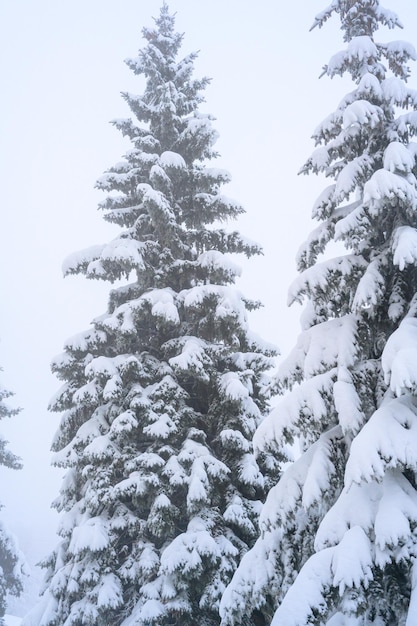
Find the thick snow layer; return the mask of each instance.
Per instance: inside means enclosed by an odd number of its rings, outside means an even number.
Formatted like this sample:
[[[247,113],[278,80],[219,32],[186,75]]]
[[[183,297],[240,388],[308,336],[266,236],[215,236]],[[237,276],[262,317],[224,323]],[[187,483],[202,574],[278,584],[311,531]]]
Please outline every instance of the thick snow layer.
[[[344,488],[337,500],[324,517],[317,531],[314,546],[315,550],[319,551],[338,544],[349,529],[355,526],[360,526],[366,533],[373,527],[378,502],[381,496],[381,486],[375,483],[359,485],[354,484],[348,489]]]
[[[181,353],[176,356],[169,359],[169,364],[175,369],[184,371],[191,370],[198,374],[199,378],[208,381],[209,379],[209,375],[206,370],[211,360],[207,353],[208,345],[204,340],[196,337],[183,337],[182,340],[183,343]]]
[[[327,73],[332,76],[343,73],[347,63],[362,63],[365,61],[371,62],[371,58],[377,60],[379,55],[378,49],[376,45],[369,36],[359,36],[353,38],[349,43],[347,49],[339,52],[332,56],[327,67]]]
[[[176,304],[176,293],[170,288],[154,289],[143,294],[143,295],[120,306],[109,316],[101,321],[102,325],[112,330],[119,329],[125,333],[137,333],[134,318],[146,305],[149,305],[153,316],[172,324],[178,324],[180,321],[178,310]]]
[[[213,562],[221,557],[220,549],[216,541],[208,531],[205,522],[199,518],[192,518],[188,525],[187,531],[177,536],[164,550],[161,557],[161,570],[167,573],[172,573],[179,569],[184,573],[199,573],[202,571],[203,557],[209,558]]]
[[[416,264],[417,260],[417,230],[410,226],[400,226],[394,231],[392,248],[394,264],[398,266],[401,271],[409,264]]]
[[[241,268],[228,256],[216,250],[207,250],[198,257],[197,262],[201,267],[209,269],[213,271],[218,270],[222,270],[233,276],[241,276]]]
[[[341,430],[337,427],[324,434],[294,463],[286,469],[278,483],[270,491],[260,516],[260,527],[262,531],[267,531],[271,524],[278,526],[286,521],[286,517],[301,505],[306,508],[319,501],[330,485],[335,469],[332,459],[334,440],[341,437]]]
[[[288,305],[297,302],[303,303],[303,294],[308,294],[328,290],[328,286],[331,282],[334,275],[339,275],[343,286],[342,278],[349,278],[361,269],[366,267],[366,263],[361,255],[348,254],[343,256],[337,257],[318,263],[302,272],[292,283],[288,292]]]
[[[254,436],[254,447],[257,452],[274,447],[274,442],[281,448],[285,432],[290,433],[294,432],[303,416],[304,412],[313,414],[318,421],[327,415],[327,408],[323,397],[330,395],[336,375],[336,368],[304,382],[299,386],[294,388],[291,394],[287,394],[283,399],[261,423]]]
[[[417,626],[417,563],[415,559],[412,566],[411,589],[411,594],[408,613],[407,620],[405,626]]]
[[[364,189],[363,204],[369,208],[371,215],[377,216],[385,206],[393,201],[407,205],[407,209],[411,212],[415,210],[417,206],[417,188],[400,175],[382,169],[375,172],[369,181],[365,184]]]
[[[171,289],[168,288],[164,289],[155,289],[148,293],[143,295],[142,299],[151,303],[151,310],[153,316],[162,318],[175,324],[179,324],[179,315],[174,300],[176,294]]]
[[[349,530],[354,527],[361,528],[366,535],[375,535],[375,548],[374,559],[377,566],[383,567],[393,559],[398,561],[404,558],[408,559],[414,552],[414,540],[411,528],[415,526],[417,518],[417,496],[414,489],[406,478],[402,474],[401,470],[388,470],[380,482],[353,484],[348,488],[344,488],[337,501],[325,516],[320,525],[316,535],[315,546],[316,551],[340,544]]]
[[[340,366],[338,369],[338,378],[333,387],[334,401],[339,423],[344,433],[350,432],[357,433],[365,420],[365,416],[361,409],[361,402],[354,384],[351,373],[346,367]]]
[[[5,626],[20,626],[22,619],[19,617],[17,617],[9,615],[5,615],[4,618]]]
[[[103,575],[98,586],[97,603],[97,607],[102,608],[117,608],[123,604],[123,588],[120,580],[113,572]]]
[[[400,466],[407,466],[417,470],[417,410],[411,396],[403,396],[390,400],[386,400],[363,427],[352,443],[349,458],[346,465],[345,483],[348,487],[354,483],[365,481],[381,480],[388,469]]]
[[[417,54],[416,50],[412,44],[408,42],[401,40],[391,41],[383,45],[389,56],[397,57],[401,59],[406,59],[417,60]]]
[[[340,365],[347,367],[353,365],[357,351],[356,339],[357,335],[357,318],[353,315],[347,315],[341,318],[332,319],[314,326],[303,332],[299,336],[295,347],[284,362],[278,369],[278,380],[291,380],[301,373],[303,378],[310,378]]]
[[[100,245],[90,246],[89,248],[79,251],[73,253],[67,256],[64,261],[62,265],[62,270],[64,275],[77,271],[80,266],[84,265],[96,260],[100,255],[106,244],[102,244]]]
[[[145,266],[140,251],[144,244],[136,240],[123,237],[115,239],[105,246],[101,254],[101,258],[103,261],[118,262],[128,262],[139,269],[144,269]]]
[[[385,148],[383,163],[384,169],[394,173],[409,174],[415,165],[415,158],[405,145],[399,142],[392,142]]]
[[[337,178],[334,198],[337,203],[341,202],[350,196],[350,195],[357,187],[361,183],[372,173],[373,158],[366,154],[365,154],[355,158],[344,166]]]
[[[238,373],[234,372],[228,372],[220,376],[220,387],[227,398],[239,401],[247,399],[249,397],[250,391],[247,386],[243,384]]]
[[[78,554],[88,550],[95,552],[103,551],[107,548],[109,541],[108,523],[103,517],[91,517],[79,526],[74,528],[68,550],[72,554]]]
[[[379,303],[384,295],[385,285],[385,279],[379,270],[380,262],[378,258],[369,263],[357,286],[352,305],[353,310],[360,312],[363,308],[368,310],[379,304]]]
[[[175,152],[170,151],[166,151],[161,154],[159,161],[160,165],[164,168],[171,168],[182,169],[186,168],[186,163],[181,155]]]
[[[201,306],[205,300],[215,299],[217,301],[214,310],[215,316],[219,318],[226,318],[230,316],[235,316],[246,328],[246,311],[243,299],[241,293],[233,287],[214,285],[206,284],[208,285],[199,285],[190,289],[181,291],[178,295],[179,299],[183,301],[186,308],[192,308]]]
[[[338,545],[334,547],[325,549],[313,555],[302,568],[295,581],[285,596],[272,621],[271,626],[298,626],[309,623],[316,608],[325,604],[325,596],[329,586],[339,587],[339,593],[342,595],[346,586],[351,587],[367,586],[372,579],[372,557],[370,540],[359,526],[354,526],[347,531]]]
[[[399,136],[406,138],[411,134],[415,136],[416,132],[417,124],[417,111],[413,110],[413,111],[405,113],[397,117],[397,119],[392,123],[393,129],[397,129]]]
[[[417,389],[417,319],[412,317],[407,317],[401,323],[397,329],[389,338],[386,344],[381,358],[381,362],[385,377],[385,382],[390,385],[391,389],[398,397],[409,390],[413,390]]]
[[[356,202],[349,205],[349,211],[346,211],[346,215],[339,220],[335,225],[334,238],[335,241],[342,240],[349,235],[354,239],[360,233],[364,230],[367,230],[369,226],[369,221],[366,215],[363,207],[360,202]]]
[[[382,101],[383,97],[383,93],[380,81],[378,79],[375,75],[368,72],[363,75],[358,84],[356,94],[367,97],[363,99],[370,99],[373,97],[375,97]],[[400,82],[403,84],[403,81]]]
[[[384,114],[381,108],[372,104],[366,100],[357,100],[347,106],[343,115],[343,128],[346,129],[353,125],[369,125],[371,129],[378,125]]]
[[[388,471],[385,476],[382,487],[383,491],[376,514],[374,526],[375,530],[375,543],[378,549],[377,556],[382,567],[390,558],[390,548],[398,546],[404,546],[409,542],[414,543],[410,522],[415,526],[417,518],[417,496],[416,491],[400,471]]]

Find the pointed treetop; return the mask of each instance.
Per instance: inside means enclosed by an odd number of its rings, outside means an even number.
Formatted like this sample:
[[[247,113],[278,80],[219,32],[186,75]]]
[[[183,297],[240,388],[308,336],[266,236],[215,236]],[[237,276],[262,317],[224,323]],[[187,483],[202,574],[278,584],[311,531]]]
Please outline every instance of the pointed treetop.
[[[374,32],[382,25],[386,26],[391,29],[398,27],[402,28],[402,25],[397,15],[393,12],[384,8],[380,5],[379,0],[333,0],[329,6],[316,17],[311,30],[317,26],[321,27],[329,18],[335,12],[340,15],[341,23],[341,28],[344,33],[344,40],[348,43],[353,37],[366,36],[372,37]]]
[[[150,44],[154,44],[163,53],[167,55],[169,51],[174,57],[179,51],[183,38],[183,33],[175,33],[175,13],[170,15],[168,4],[163,1],[159,17],[154,19],[157,28],[151,28],[145,27],[142,32],[144,37]]]

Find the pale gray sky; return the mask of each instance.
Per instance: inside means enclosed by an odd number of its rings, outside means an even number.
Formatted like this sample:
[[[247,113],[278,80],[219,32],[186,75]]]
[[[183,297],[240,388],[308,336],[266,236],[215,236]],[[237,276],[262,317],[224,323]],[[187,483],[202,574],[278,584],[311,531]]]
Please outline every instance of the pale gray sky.
[[[49,400],[60,384],[49,372],[49,363],[68,337],[87,328],[91,319],[105,311],[109,287],[77,277],[62,279],[61,264],[67,253],[110,239],[116,231],[104,223],[96,208],[101,196],[93,187],[96,179],[121,157],[126,146],[108,120],[130,115],[119,93],[125,90],[140,93],[143,85],[122,62],[125,57],[134,56],[142,45],[141,31],[159,12],[160,0],[36,0],[5,0],[0,7],[0,71],[2,90],[0,113],[2,210],[0,236],[0,284],[2,299],[0,322],[0,365],[5,369],[1,381],[16,393],[14,401],[24,409],[20,415],[1,427],[25,462],[25,469],[18,473],[2,470],[0,500],[7,504],[3,516],[9,520],[31,562],[41,558],[55,545],[54,532],[57,520],[48,507],[60,488],[58,473],[49,466],[51,439],[60,418],[45,410]],[[310,137],[316,125],[333,110],[351,84],[319,77],[323,64],[344,45],[336,23],[308,33],[315,14],[326,6],[326,0],[291,2],[240,0],[171,0],[170,8],[177,13],[177,29],[185,33],[183,53],[200,50],[195,74],[213,77],[202,110],[214,115],[220,136],[218,148],[222,156],[218,164],[230,171],[234,180],[226,192],[244,204],[248,213],[237,224],[242,233],[263,244],[265,256],[246,264],[240,286],[249,297],[261,299],[266,307],[252,319],[253,329],[280,347],[284,357],[297,338],[299,311],[286,309],[286,291],[295,274],[294,255],[311,228],[309,217],[312,204],[325,183],[296,173],[313,148]],[[393,0],[384,4],[398,12],[406,28],[387,37],[411,41],[417,48],[417,5],[409,0]],[[410,84],[417,88],[417,70],[415,66]]]

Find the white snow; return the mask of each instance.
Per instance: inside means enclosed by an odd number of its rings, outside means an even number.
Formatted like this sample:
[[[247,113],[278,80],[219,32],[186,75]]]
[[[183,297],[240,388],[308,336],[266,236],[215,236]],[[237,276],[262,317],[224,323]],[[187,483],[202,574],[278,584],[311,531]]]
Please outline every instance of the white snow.
[[[175,304],[175,299],[176,295],[174,291],[168,288],[163,289],[154,289],[148,293],[144,294],[141,298],[145,301],[148,301],[151,305],[151,312],[155,317],[159,317],[167,321],[175,324],[179,324],[180,320],[177,308]]]
[[[384,46],[388,54],[401,59],[406,60],[410,59],[415,60],[417,59],[417,54],[416,50],[412,44],[408,42],[401,40],[391,41],[383,45]]]
[[[393,243],[392,247],[394,264],[398,266],[401,271],[409,264],[415,264],[417,261],[417,230],[411,226],[404,225],[406,226],[401,226],[395,229],[393,236]]]
[[[391,142],[384,151],[383,165],[386,170],[395,173],[407,174],[411,172],[415,164],[415,156],[408,149],[405,145],[399,142]]]
[[[383,92],[380,81],[378,79],[375,75],[368,72],[363,75],[358,84],[357,93],[362,96],[367,96],[368,99],[373,96],[379,99],[383,99]],[[403,81],[400,83],[403,84]]]
[[[339,587],[339,593],[342,595],[346,586],[359,588],[362,584],[366,588],[373,577],[372,572],[372,562],[371,545],[367,536],[359,526],[354,526],[347,531],[338,545],[334,547],[324,549],[310,557],[299,573],[294,583],[290,588],[272,620],[271,626],[298,626],[309,623],[315,609],[325,603],[325,594],[330,585]]]
[[[279,526],[285,524],[286,516],[291,515],[301,504],[305,509],[319,501],[328,488],[335,470],[332,460],[332,450],[333,440],[341,437],[341,432],[339,428],[335,428],[320,437],[302,456],[286,469],[278,483],[270,490],[260,516],[260,525],[261,531],[266,532],[271,525]]]
[[[114,609],[121,606],[123,603],[123,588],[120,580],[114,573],[107,573],[101,578],[97,597],[97,607],[101,608],[105,607]]]
[[[346,129],[351,126],[356,125],[360,126],[365,124],[370,126],[370,128],[375,128],[384,116],[382,109],[366,100],[357,100],[347,106],[343,114],[343,128]]]
[[[242,296],[238,290],[234,287],[214,285],[206,284],[208,285],[199,285],[190,289],[181,291],[178,295],[179,299],[183,301],[186,308],[190,308],[199,307],[207,299],[215,298],[216,302],[214,312],[216,317],[222,318],[230,316],[236,316],[239,321],[246,327],[246,311]]]
[[[361,408],[361,402],[353,382],[351,373],[346,367],[340,366],[338,369],[338,378],[333,387],[334,401],[339,423],[344,433],[350,432],[357,433],[366,418]]]
[[[406,84],[403,80],[398,77],[388,77],[383,81],[381,85],[383,93],[384,98],[393,104],[398,105],[403,105],[407,100],[410,91]]]
[[[376,45],[369,36],[357,36],[359,37],[354,37],[349,41],[347,49],[339,52],[332,56],[328,64],[327,71],[328,75],[333,76],[343,72],[347,63],[358,63],[363,64],[363,61],[370,61],[373,59],[378,59],[379,53]]]
[[[411,396],[403,396],[390,400],[386,400],[363,427],[352,443],[349,458],[346,465],[345,482],[346,486],[365,481],[381,480],[388,469],[404,465],[416,469],[417,465],[417,410]]]
[[[261,423],[254,435],[254,448],[256,453],[275,445],[281,447],[285,431],[293,434],[304,414],[313,414],[318,421],[327,415],[327,408],[323,396],[330,395],[336,374],[335,369],[308,380],[303,381],[301,385],[294,387],[291,394],[287,394]]]
[[[299,335],[296,346],[279,368],[278,373],[279,378],[291,380],[298,375],[307,379],[341,365],[347,367],[352,365],[356,357],[357,318],[353,315],[347,315],[341,318],[331,319],[311,327]]]
[[[366,154],[365,154],[351,160],[340,172],[338,176],[334,194],[335,202],[339,203],[350,196],[350,195],[365,178],[369,174],[372,172],[373,158]]]
[[[116,262],[127,262],[139,269],[144,269],[145,266],[142,258],[141,251],[144,245],[143,243],[136,240],[124,237],[120,237],[113,240],[108,244],[104,246],[101,254],[101,258],[103,261]]]
[[[382,567],[390,558],[390,549],[394,546],[404,545],[411,540],[413,544],[410,522],[413,521],[413,527],[417,519],[417,495],[414,489],[405,477],[398,471],[388,471],[384,477],[383,486],[383,492],[380,500],[375,518],[375,543],[379,550],[379,563]]]
[[[295,302],[302,302],[302,295],[306,293],[313,293],[318,290],[325,290],[328,286],[332,275],[340,275],[340,277],[349,277],[359,270],[366,267],[366,263],[362,256],[352,254],[348,254],[343,256],[337,257],[318,263],[302,272],[293,282],[290,286],[288,293],[288,306]]]
[[[377,216],[381,209],[381,201],[386,204],[392,201],[406,204],[410,212],[414,211],[417,206],[417,188],[401,176],[383,169],[375,172],[364,187],[363,204],[369,208],[371,215]]]
[[[207,268],[211,270],[222,270],[233,276],[241,276],[241,267],[235,263],[229,255],[226,255],[216,250],[208,250],[198,256],[197,264],[204,268]]]
[[[380,262],[378,258],[369,263],[358,284],[356,290],[352,305],[353,310],[360,312],[363,309],[370,309],[379,304],[385,292],[385,278],[379,270]]]
[[[87,550],[94,552],[102,551],[106,549],[109,543],[108,522],[103,517],[94,517],[88,518],[78,526],[73,529],[70,543],[68,549],[71,554],[79,554]]]
[[[79,267],[83,265],[88,264],[93,261],[100,257],[101,253],[105,246],[105,243],[100,245],[95,245],[83,250],[75,252],[67,256],[64,261],[62,265],[62,270],[64,275],[66,275],[77,271]]]
[[[250,390],[244,385],[240,379],[239,374],[235,372],[228,372],[221,375],[220,382],[220,387],[225,396],[232,400],[240,401],[249,398]]]
[[[369,59],[378,58],[379,55],[377,46],[369,36],[356,36],[358,37],[353,37],[351,41],[349,41],[347,49],[347,58],[351,61],[365,61],[369,62]]]
[[[203,340],[196,337],[184,337],[182,340],[183,343],[181,353],[176,356],[169,359],[169,364],[175,369],[184,371],[191,370],[197,373],[200,379],[208,381],[209,380],[209,376],[206,370],[208,365],[212,362],[207,353],[208,344]]]
[[[9,615],[6,615],[4,616],[5,626],[20,626],[22,619],[22,618]]]
[[[401,323],[394,333],[389,337],[384,349],[381,359],[381,363],[385,378],[385,382],[389,384],[394,393],[399,396],[408,391],[417,389],[417,319],[413,317],[406,317]]]
[[[164,151],[159,158],[160,165],[164,168],[171,168],[182,169],[186,168],[186,164],[182,156],[176,152],[168,151]]]
[[[406,622],[405,626],[417,626],[417,563],[415,559],[412,566],[411,587],[411,594],[408,613]]]
[[[201,519],[197,517],[191,519],[188,525],[187,531],[175,537],[162,553],[161,560],[161,568],[163,572],[170,573],[180,570],[184,573],[191,573],[200,574],[202,566],[202,557],[209,557],[213,562],[221,556],[219,548],[215,540],[208,531],[205,522]]]

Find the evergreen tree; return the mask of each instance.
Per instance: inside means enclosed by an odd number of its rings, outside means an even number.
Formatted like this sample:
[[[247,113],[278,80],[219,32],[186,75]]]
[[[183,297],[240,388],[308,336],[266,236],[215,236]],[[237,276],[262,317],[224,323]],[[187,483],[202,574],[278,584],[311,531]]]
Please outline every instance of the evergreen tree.
[[[229,253],[259,254],[258,246],[220,224],[241,214],[242,207],[220,193],[230,174],[205,164],[216,155],[211,117],[198,112],[208,80],[192,78],[195,53],[177,60],[182,38],[174,29],[174,18],[164,3],[154,27],[143,31],[146,44],[137,57],[126,61],[135,74],[147,77],[144,95],[122,94],[134,117],[113,123],[131,141],[131,150],[96,183],[108,195],[100,205],[107,220],[122,228],[115,240],[73,255],[65,262],[64,273],[111,281],[126,278],[127,283],[110,291],[108,311],[94,320],[92,328],[67,341],[64,354],[54,360],[53,369],[64,383],[50,407],[64,414],[53,444],[55,465],[67,468],[55,507],[62,512],[59,546],[44,564],[48,569],[43,597],[24,623],[40,625],[193,625],[209,626],[219,624],[218,602],[240,559],[257,537],[257,521],[265,482],[252,453],[252,436],[267,405],[263,391],[273,351],[257,339],[248,328],[247,311],[258,305],[246,299],[232,286],[239,271]]]
[[[340,17],[346,48],[332,57],[323,72],[331,77],[350,73],[355,87],[313,133],[317,148],[302,169],[303,173],[324,173],[331,181],[314,204],[313,217],[320,222],[298,254],[299,275],[290,289],[290,301],[307,301],[298,342],[278,372],[277,389],[286,394],[255,434],[255,448],[284,457],[287,445],[298,441],[301,452],[269,494],[260,518],[261,534],[253,550],[245,556],[222,601],[223,625],[240,624],[249,607],[258,606],[274,626],[415,625],[417,621],[417,270],[417,188],[416,177],[417,92],[407,86],[408,60],[417,58],[413,46],[402,41],[379,42],[373,37],[379,27],[400,27],[399,17],[382,7],[377,0],[334,0],[316,19],[314,25],[320,27],[335,13]],[[342,242],[341,256],[321,255],[332,241]]]
[[[6,609],[6,600],[8,595],[19,595],[22,590],[22,560],[15,541],[0,519],[0,626],[4,623],[3,619]],[[12,469],[21,469],[21,464],[20,459],[9,450],[7,446],[7,442],[0,433],[0,465]],[[0,420],[6,417],[12,417],[18,413],[20,409],[13,409],[9,407],[6,401],[13,394],[9,391],[0,386]]]

